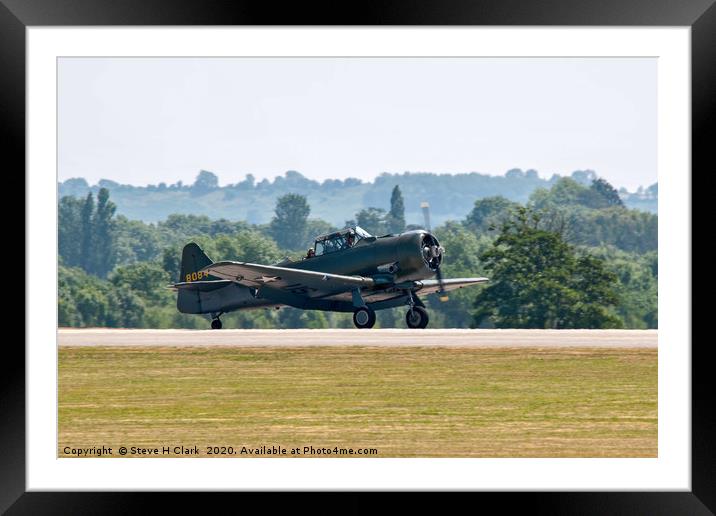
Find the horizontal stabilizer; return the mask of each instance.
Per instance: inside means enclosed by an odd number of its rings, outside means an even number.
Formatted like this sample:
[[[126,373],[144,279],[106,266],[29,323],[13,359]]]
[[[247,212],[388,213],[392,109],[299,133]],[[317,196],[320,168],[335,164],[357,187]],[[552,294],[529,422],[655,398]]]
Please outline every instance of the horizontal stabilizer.
[[[208,292],[213,291],[233,283],[231,280],[211,280],[209,281],[201,281],[181,282],[168,286],[175,291],[181,290]]]

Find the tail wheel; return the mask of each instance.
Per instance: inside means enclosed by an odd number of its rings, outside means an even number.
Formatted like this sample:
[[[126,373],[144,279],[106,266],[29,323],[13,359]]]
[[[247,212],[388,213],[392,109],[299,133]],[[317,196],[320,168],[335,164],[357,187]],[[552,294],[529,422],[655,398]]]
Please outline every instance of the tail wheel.
[[[354,311],[353,316],[353,321],[355,326],[360,329],[367,328],[372,328],[376,322],[376,318],[375,311],[370,308],[366,307],[361,307]]]
[[[422,329],[427,327],[429,320],[428,312],[422,307],[418,306],[414,306],[407,312],[406,317],[406,323],[408,327],[413,329],[418,328]]]
[[[222,322],[219,320],[221,319],[215,318],[217,319],[213,319],[211,323],[211,328],[217,330],[222,328]]]

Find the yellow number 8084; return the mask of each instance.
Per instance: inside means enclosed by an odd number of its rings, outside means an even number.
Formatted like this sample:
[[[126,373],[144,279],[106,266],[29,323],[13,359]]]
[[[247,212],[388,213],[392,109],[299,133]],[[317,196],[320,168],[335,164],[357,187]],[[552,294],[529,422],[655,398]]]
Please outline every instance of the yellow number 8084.
[[[203,277],[208,277],[208,272],[194,272],[190,273],[186,273],[186,282],[197,281],[197,280],[202,278]]]

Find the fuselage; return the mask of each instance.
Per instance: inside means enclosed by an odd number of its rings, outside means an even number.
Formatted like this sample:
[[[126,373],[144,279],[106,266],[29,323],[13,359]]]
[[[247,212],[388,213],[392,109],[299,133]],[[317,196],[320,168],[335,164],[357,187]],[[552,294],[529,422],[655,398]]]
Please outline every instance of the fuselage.
[[[423,244],[426,238],[433,238],[427,231],[417,230],[401,234],[360,240],[357,244],[350,248],[297,261],[280,263],[282,267],[286,267],[345,275],[374,276],[384,274],[393,274],[395,284],[403,281],[427,279],[434,276],[435,272],[423,257]]]
[[[387,292],[391,287],[402,282],[421,280],[433,277],[435,264],[426,253],[426,249],[431,245],[437,248],[438,242],[428,231],[416,230],[397,235],[363,238],[349,248],[295,261],[287,260],[274,265],[282,267],[353,276],[373,277],[377,286],[365,295],[375,300],[379,300],[404,295],[399,293]],[[276,302],[261,296],[260,289],[254,289],[236,283],[208,292],[197,294],[200,302],[179,306],[180,311],[187,313],[222,313],[236,310],[277,306]],[[322,297],[321,292],[307,292],[299,286],[296,292],[312,297]],[[341,296],[350,300],[350,292]]]

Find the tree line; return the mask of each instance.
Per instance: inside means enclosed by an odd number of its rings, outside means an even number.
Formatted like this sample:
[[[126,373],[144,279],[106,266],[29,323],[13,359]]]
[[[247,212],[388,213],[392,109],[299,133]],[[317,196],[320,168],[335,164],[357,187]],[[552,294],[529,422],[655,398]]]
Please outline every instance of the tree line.
[[[626,208],[615,190],[606,181],[595,179],[588,186],[564,177],[549,188],[535,190],[524,204],[499,196],[477,199],[466,218],[441,224],[433,230],[446,250],[443,271],[446,277],[485,275],[492,281],[486,286],[452,292],[446,304],[429,297],[425,300],[431,312],[431,327],[617,327],[638,328],[657,327],[657,215]],[[59,326],[166,327],[206,328],[203,317],[177,313],[174,293],[166,287],[178,279],[181,250],[188,241],[196,241],[213,260],[237,260],[258,263],[276,263],[286,258],[299,259],[317,236],[340,228],[312,215],[312,207],[305,196],[290,192],[277,199],[270,222],[260,224],[176,213],[157,223],[146,223],[117,215],[108,189],[100,189],[95,197],[91,192],[82,198],[66,196],[59,200]],[[288,309],[239,312],[223,316],[227,327],[261,328],[284,327],[352,327],[350,315]],[[405,222],[405,203],[400,186],[394,184],[388,199],[389,210],[370,206],[358,210],[346,224],[356,223],[376,236],[418,227]],[[403,327],[403,311],[395,309],[378,312],[378,326]]]
[[[237,183],[220,185],[217,174],[204,170],[200,171],[193,183],[182,183],[134,186],[103,179],[91,186],[82,178],[69,179],[58,184],[59,195],[83,198],[90,192],[96,195],[100,188],[107,188],[117,206],[117,213],[133,220],[156,222],[164,220],[173,213],[206,215],[212,219],[228,218],[234,220],[244,220],[253,224],[270,223],[277,198],[290,193],[305,196],[311,207],[313,216],[338,226],[355,217],[356,212],[370,206],[389,211],[388,201],[395,185],[399,186],[405,201],[405,216],[408,223],[420,223],[422,216],[419,206],[422,201],[430,202],[434,224],[438,225],[449,220],[461,220],[471,209],[475,199],[498,196],[523,204],[538,188],[549,189],[564,177],[555,174],[548,178],[542,177],[534,170],[511,169],[503,175],[491,175],[475,172],[456,174],[421,172],[381,173],[371,183],[354,178],[314,181],[295,171],[288,171],[272,180],[264,179],[259,181],[250,174]],[[656,184],[631,192],[621,188],[618,194],[628,207],[656,214],[658,191]],[[568,177],[581,185],[588,186],[597,176],[592,170],[579,170],[571,173]]]

